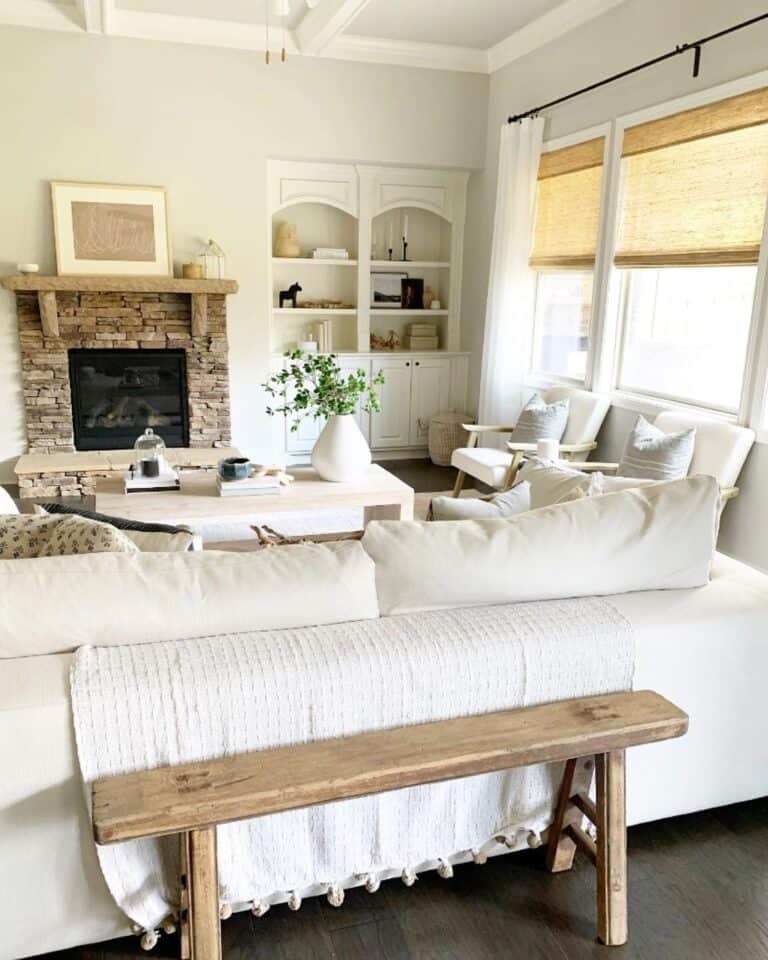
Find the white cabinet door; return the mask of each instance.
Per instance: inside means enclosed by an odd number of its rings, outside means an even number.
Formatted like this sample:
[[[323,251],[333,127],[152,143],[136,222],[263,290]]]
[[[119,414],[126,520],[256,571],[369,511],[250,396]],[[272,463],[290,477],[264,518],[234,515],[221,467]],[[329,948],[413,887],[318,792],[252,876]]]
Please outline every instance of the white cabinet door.
[[[370,423],[370,441],[372,449],[407,447],[409,443],[411,412],[411,378],[413,366],[412,358],[399,355],[372,359],[372,374],[374,378],[380,370],[384,372],[385,384],[379,388],[381,412],[371,412]]]
[[[450,362],[449,358],[430,357],[413,360],[409,441],[411,446],[423,446],[427,443],[429,423],[431,417],[448,409],[450,384]]]

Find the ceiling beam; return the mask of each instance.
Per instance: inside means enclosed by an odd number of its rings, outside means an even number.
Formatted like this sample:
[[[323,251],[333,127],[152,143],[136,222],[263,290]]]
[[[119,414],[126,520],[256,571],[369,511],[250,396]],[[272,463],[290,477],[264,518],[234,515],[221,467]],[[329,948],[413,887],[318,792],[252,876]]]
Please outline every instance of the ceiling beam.
[[[324,58],[461,72],[488,74],[488,58],[485,50],[451,45],[392,40],[347,34],[342,34],[329,43],[321,53]]]
[[[84,29],[89,33],[98,34],[107,34],[111,32],[111,21],[114,8],[114,0],[75,0]]]
[[[602,15],[626,0],[566,0],[557,7],[522,27],[487,51],[490,72],[493,72],[522,57],[544,46],[585,23]]]
[[[49,3],[45,0],[0,0],[0,23],[7,25],[53,30],[61,30],[69,32],[81,30],[82,26],[77,8],[73,4],[69,5]]]
[[[294,31],[298,48],[304,54],[315,55],[320,53],[349,26],[370,0],[323,0],[313,8],[308,10]]]

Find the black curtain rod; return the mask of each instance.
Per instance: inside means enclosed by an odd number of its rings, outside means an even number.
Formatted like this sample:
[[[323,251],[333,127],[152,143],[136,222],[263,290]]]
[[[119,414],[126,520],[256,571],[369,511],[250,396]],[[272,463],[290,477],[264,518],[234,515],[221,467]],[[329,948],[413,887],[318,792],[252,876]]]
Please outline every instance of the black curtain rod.
[[[693,76],[698,77],[701,59],[701,49],[705,44],[768,19],[768,12],[750,19],[695,41],[676,46],[673,50],[604,79],[534,108],[508,118],[508,123],[518,122],[526,118],[537,115],[543,110],[553,107],[614,82],[689,51],[694,50]]]

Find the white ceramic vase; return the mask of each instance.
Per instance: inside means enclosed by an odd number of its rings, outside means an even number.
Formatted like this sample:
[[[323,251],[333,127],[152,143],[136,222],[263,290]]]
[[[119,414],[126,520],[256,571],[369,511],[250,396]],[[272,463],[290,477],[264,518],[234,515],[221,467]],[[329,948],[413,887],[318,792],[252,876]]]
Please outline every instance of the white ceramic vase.
[[[352,481],[359,478],[371,463],[371,453],[353,415],[333,415],[328,420],[314,446],[311,456],[312,465],[322,479],[333,482],[341,482]]]

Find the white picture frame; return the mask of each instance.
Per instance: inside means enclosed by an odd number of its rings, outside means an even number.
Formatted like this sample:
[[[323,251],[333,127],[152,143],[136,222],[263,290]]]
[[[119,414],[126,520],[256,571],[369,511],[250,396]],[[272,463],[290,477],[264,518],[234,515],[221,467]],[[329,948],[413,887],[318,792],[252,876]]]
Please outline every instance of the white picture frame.
[[[401,281],[408,278],[408,274],[404,272],[393,272],[371,272],[371,307],[378,309],[402,309],[402,294]]]
[[[58,275],[99,275],[172,276],[173,272],[169,234],[166,191],[164,187],[65,181],[51,181],[51,194]]]

